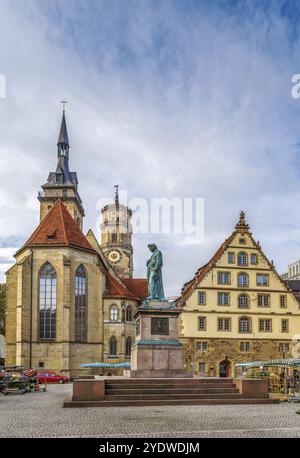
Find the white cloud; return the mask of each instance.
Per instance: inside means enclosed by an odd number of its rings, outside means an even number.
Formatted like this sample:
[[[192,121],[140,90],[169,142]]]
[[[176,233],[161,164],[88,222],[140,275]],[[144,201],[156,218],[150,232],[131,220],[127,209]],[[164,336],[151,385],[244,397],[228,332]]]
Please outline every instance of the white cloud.
[[[261,243],[280,271],[285,270],[288,262],[300,257],[299,238],[300,216],[297,210],[299,174],[298,170],[299,102],[291,98],[291,75],[299,71],[297,33],[291,41],[289,24],[276,7],[265,14],[263,10],[247,4],[247,14],[233,14],[232,10],[198,5],[195,9],[184,7],[188,2],[134,2],[54,1],[44,2],[32,0],[29,4],[3,1],[0,22],[0,73],[6,76],[7,99],[0,99],[0,236],[3,247],[13,238],[16,249],[25,241],[37,224],[39,216],[37,194],[56,162],[56,143],[60,119],[59,101],[63,95],[68,98],[67,117],[71,147],[70,168],[78,173],[79,189],[87,214],[85,228],[92,227],[98,235],[96,205],[98,198],[112,194],[115,183],[128,190],[131,197],[205,197],[205,242],[198,246],[186,246],[175,236],[136,236],[134,240],[136,276],[144,276],[148,241],[157,241],[165,254],[164,272],[167,294],[176,294],[199,266],[207,261],[217,247],[232,230],[241,209],[245,210],[254,235]]]

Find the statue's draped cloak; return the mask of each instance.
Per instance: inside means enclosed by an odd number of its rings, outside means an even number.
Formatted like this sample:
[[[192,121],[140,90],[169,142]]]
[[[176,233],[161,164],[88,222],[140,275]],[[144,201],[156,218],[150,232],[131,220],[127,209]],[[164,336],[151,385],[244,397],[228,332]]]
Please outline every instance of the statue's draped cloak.
[[[153,253],[151,257],[147,262],[147,272],[149,299],[152,299],[164,301],[165,299],[162,277],[162,267],[163,265],[162,254],[157,248]]]

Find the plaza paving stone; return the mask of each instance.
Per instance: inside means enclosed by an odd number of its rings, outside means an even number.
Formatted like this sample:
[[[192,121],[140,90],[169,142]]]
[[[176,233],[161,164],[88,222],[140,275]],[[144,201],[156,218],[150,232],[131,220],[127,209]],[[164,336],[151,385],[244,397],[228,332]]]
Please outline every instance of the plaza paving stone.
[[[46,392],[32,393],[21,395],[0,395],[0,437],[127,437],[169,438],[176,437],[180,438],[189,437],[197,438],[212,437],[260,437],[264,438],[275,437],[300,437],[300,416],[295,413],[300,410],[300,404],[283,403],[271,405],[178,406],[119,408],[74,408],[66,409],[62,407],[63,399],[71,394],[72,384],[66,385],[49,385]]]

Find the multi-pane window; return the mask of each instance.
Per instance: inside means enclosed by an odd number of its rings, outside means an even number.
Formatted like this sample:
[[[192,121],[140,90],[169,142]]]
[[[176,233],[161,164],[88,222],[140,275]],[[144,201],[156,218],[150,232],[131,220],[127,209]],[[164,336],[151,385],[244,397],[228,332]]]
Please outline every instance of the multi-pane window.
[[[208,342],[206,341],[200,341],[196,343],[196,346],[197,350],[202,351],[207,351],[208,349]]]
[[[205,305],[206,303],[206,295],[204,291],[200,291],[198,294],[198,301],[199,305]]]
[[[240,294],[238,297],[238,307],[241,308],[248,308],[250,307],[249,296],[246,294]]]
[[[238,286],[241,287],[248,287],[249,283],[249,279],[248,274],[244,273],[239,273],[238,276]]]
[[[118,319],[118,307],[116,305],[112,305],[110,308],[110,321],[117,321]]]
[[[285,295],[280,295],[280,307],[283,308],[287,308],[287,296]]]
[[[206,329],[206,317],[198,317],[198,330],[201,331],[205,331]]]
[[[239,255],[238,256],[237,258],[238,262],[237,262],[239,266],[246,266],[248,263],[248,257],[246,253],[242,252],[241,252],[237,254]]]
[[[270,295],[268,294],[258,294],[257,298],[258,302],[258,307],[270,307]]]
[[[269,276],[267,275],[261,274],[257,274],[257,285],[260,286],[268,286],[269,284]]]
[[[270,319],[259,319],[259,331],[262,332],[271,332],[272,328],[272,320]]]
[[[127,337],[126,342],[126,356],[129,357],[131,356],[131,351],[132,341],[131,337]]]
[[[230,303],[230,293],[224,292],[218,292],[218,305],[229,305]]]
[[[39,279],[39,339],[56,339],[56,303],[57,281],[56,273],[52,265],[49,262],[45,263],[40,272]]]
[[[199,362],[199,372],[201,373],[205,373],[206,369],[206,365],[205,362]]]
[[[239,243],[245,245],[246,243],[246,239],[244,238],[240,238],[239,241]]]
[[[251,347],[250,346],[250,342],[248,341],[241,341],[240,344],[240,351],[243,352],[249,352]]]
[[[84,342],[86,339],[86,308],[87,304],[86,295],[86,274],[85,270],[83,266],[79,266],[76,271],[75,278],[75,341],[80,342]]]
[[[228,263],[229,263],[231,264],[235,262],[235,253],[233,252],[228,252]]]
[[[281,332],[288,332],[289,330],[289,320],[287,319],[282,319],[281,322]]]
[[[218,272],[218,284],[230,284],[230,272]]]
[[[132,320],[132,310],[131,306],[127,306],[126,311],[126,320],[127,322],[131,322]]]
[[[230,331],[231,329],[231,319],[229,318],[218,318],[218,331]]]
[[[280,342],[279,345],[279,351],[282,352],[288,352],[289,350],[289,343],[284,342]]]
[[[252,265],[256,265],[257,263],[257,255],[254,253],[253,252],[250,256],[250,262]]]
[[[251,331],[251,319],[248,317],[241,317],[239,320],[239,332],[248,333],[252,332]]]

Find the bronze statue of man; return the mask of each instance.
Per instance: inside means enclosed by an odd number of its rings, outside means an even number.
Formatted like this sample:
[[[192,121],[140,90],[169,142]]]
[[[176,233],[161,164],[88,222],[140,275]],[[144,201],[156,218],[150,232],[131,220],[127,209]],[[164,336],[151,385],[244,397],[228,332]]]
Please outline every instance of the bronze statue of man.
[[[151,257],[147,262],[147,268],[148,290],[148,295],[147,299],[154,300],[165,301],[165,297],[164,293],[162,277],[162,268],[163,264],[162,253],[158,249],[155,244],[149,244],[148,247],[152,253]]]

